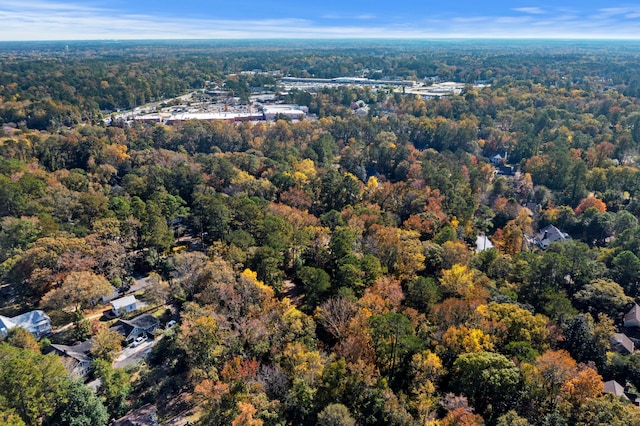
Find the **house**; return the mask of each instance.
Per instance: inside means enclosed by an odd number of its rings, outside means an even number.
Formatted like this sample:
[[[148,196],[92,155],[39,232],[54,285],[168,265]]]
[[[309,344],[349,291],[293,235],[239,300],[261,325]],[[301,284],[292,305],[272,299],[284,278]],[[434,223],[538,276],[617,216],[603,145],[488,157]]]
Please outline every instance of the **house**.
[[[499,165],[496,173],[497,175],[508,176],[516,176],[517,171],[517,167],[516,166],[508,165]]]
[[[50,344],[51,352],[55,353],[65,359],[65,364],[69,372],[78,376],[82,377],[88,374],[92,362],[92,358],[90,353],[93,342],[92,340],[88,340],[71,346],[55,344]]]
[[[157,418],[157,406],[150,404],[146,404],[141,407],[133,411],[121,418],[112,422],[110,426],[154,426],[159,425]]]
[[[113,293],[105,295],[104,295],[99,298],[97,303],[101,303],[102,304],[107,303],[118,298],[119,297],[119,293],[118,289],[114,289]]]
[[[611,380],[604,383],[604,393],[608,393],[625,399],[629,399],[625,393],[625,390],[623,386],[616,381],[615,380]]]
[[[534,237],[533,242],[542,249],[545,250],[551,243],[559,241],[563,241],[570,238],[568,234],[559,230],[559,229],[552,225],[548,225],[540,230]]]
[[[635,346],[633,342],[629,337],[624,334],[620,333],[616,333],[610,337],[610,342],[612,349],[620,353],[625,354],[632,354],[635,350]]]
[[[483,252],[481,251],[487,250],[494,247],[494,246],[488,237],[484,235],[478,235],[476,241],[476,253]]]
[[[152,337],[154,332],[159,326],[159,320],[151,314],[143,314],[129,320],[121,319],[113,326],[109,329],[117,332],[123,336],[127,342],[133,342],[136,338],[141,336]]]
[[[137,309],[137,304],[138,302],[134,295],[130,295],[128,296],[113,300],[110,303],[112,311],[115,316],[120,316],[133,311]]]
[[[496,167],[501,165],[506,162],[507,158],[507,154],[506,151],[504,156],[497,154],[495,155],[490,158],[490,163],[494,166]]]
[[[15,327],[22,327],[31,333],[38,339],[52,333],[51,318],[41,310],[34,310],[15,317],[11,317],[0,316],[0,336],[6,336],[11,329]]]
[[[640,307],[638,304],[634,304],[634,305],[624,316],[624,327],[640,327]]]

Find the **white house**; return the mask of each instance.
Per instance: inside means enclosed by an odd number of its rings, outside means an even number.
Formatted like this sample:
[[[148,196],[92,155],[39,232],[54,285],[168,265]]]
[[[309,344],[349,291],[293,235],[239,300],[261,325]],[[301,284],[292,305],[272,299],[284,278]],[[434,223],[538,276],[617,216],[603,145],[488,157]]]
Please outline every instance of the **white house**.
[[[52,331],[51,321],[50,317],[41,310],[33,310],[12,318],[0,316],[0,336],[5,337],[11,329],[17,327],[21,327],[32,333],[37,338],[50,334]]]
[[[120,316],[133,311],[137,309],[137,304],[138,302],[134,295],[130,295],[128,296],[113,300],[110,303],[112,311],[115,316]]]

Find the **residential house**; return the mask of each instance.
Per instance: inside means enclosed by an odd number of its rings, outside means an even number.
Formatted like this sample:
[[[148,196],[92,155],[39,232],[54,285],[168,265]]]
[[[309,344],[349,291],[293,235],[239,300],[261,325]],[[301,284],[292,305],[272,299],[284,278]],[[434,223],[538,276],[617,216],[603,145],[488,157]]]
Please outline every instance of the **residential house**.
[[[552,225],[548,225],[540,230],[533,238],[533,243],[539,247],[544,250],[553,242],[562,241],[570,239],[569,235],[566,233],[561,231],[556,227]]]
[[[136,338],[141,336],[152,337],[154,332],[159,326],[159,320],[151,314],[143,314],[129,320],[121,319],[113,326],[110,329],[117,332],[123,336],[127,342],[133,342]]]
[[[634,304],[634,305],[624,316],[624,327],[640,327],[640,307],[638,304]]]
[[[614,380],[611,380],[604,383],[604,394],[612,394],[616,396],[630,401],[636,405],[640,405],[640,397],[630,389],[629,384],[623,387],[621,384]]]
[[[635,350],[635,346],[633,341],[629,337],[624,334],[620,333],[615,333],[610,339],[611,348],[616,351],[622,354],[632,354]]]
[[[52,352],[57,354],[65,359],[65,364],[69,372],[81,377],[86,376],[89,372],[90,367],[92,363],[92,358],[90,353],[93,342],[92,340],[88,340],[71,346],[55,344],[50,345]]]
[[[112,311],[115,316],[121,316],[125,314],[133,311],[137,309],[137,304],[138,302],[134,295],[130,295],[118,299],[112,300],[110,303]]]
[[[13,317],[0,316],[0,337],[6,336],[11,329],[17,327],[22,327],[31,333],[38,339],[49,334],[51,334],[52,330],[51,320],[49,316],[41,310],[35,310]]]
[[[490,240],[486,235],[478,235],[476,239],[476,247],[475,252],[478,253],[489,249],[494,247],[494,246]]]
[[[629,399],[625,393],[625,390],[623,386],[616,381],[615,380],[611,380],[604,383],[604,393],[608,393],[625,399]]]
[[[507,154],[506,151],[504,156],[497,154],[491,157],[490,159],[490,163],[494,166],[499,166],[506,162],[507,158]]]
[[[118,289],[114,289],[113,293],[106,295],[101,296],[97,303],[103,303],[101,304],[107,303],[118,298],[120,294],[119,293]]]

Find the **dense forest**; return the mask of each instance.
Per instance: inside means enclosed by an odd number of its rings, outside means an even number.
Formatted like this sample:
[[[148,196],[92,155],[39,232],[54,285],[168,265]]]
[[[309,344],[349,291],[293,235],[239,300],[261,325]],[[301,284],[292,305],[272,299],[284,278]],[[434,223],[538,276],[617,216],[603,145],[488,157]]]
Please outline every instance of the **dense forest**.
[[[632,43],[578,42],[342,42],[163,42],[0,44],[0,316],[9,317],[40,308],[51,317],[55,333],[39,340],[17,326],[0,343],[0,423],[10,425],[105,425],[146,404],[155,404],[160,422],[180,417],[202,425],[627,425],[640,424],[640,354],[633,349],[640,330],[624,326],[624,316],[640,299],[640,45]],[[214,86],[247,97],[267,86],[286,102],[307,106],[315,119],[252,122],[192,121],[177,125],[103,122],[111,114]],[[147,359],[122,369],[112,364],[123,344],[96,303],[99,297],[127,287],[144,275],[151,284],[138,294],[163,325],[175,318],[177,325],[155,332],[153,349]],[[331,78],[358,75],[374,79],[441,80],[468,84],[459,96],[425,99],[386,88],[346,87],[280,92],[274,76]],[[48,352],[50,344],[70,344],[92,338],[92,368],[87,378],[69,375],[61,358]],[[605,383],[614,380],[626,389],[622,396],[604,393]],[[564,238],[542,245],[544,229],[560,230]],[[355,116],[352,105],[360,100],[370,108],[367,116]],[[632,343],[630,352],[619,349],[620,335]],[[484,235],[492,247],[475,247]],[[101,379],[93,391],[83,383]]]

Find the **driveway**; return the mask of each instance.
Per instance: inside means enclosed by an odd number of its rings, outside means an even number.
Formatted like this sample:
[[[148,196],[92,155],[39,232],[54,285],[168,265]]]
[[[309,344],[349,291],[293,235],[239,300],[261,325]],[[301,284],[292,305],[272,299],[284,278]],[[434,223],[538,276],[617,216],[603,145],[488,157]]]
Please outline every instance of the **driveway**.
[[[150,285],[149,280],[149,276],[145,276],[147,277],[140,278],[136,278],[130,288],[127,292],[127,294],[132,294],[142,290],[144,290]]]
[[[113,365],[114,368],[123,368],[127,366],[136,363],[139,359],[144,359],[150,354],[152,350],[155,345],[159,341],[161,337],[154,340],[147,340],[135,347],[130,346],[123,349],[117,358],[114,360]]]

